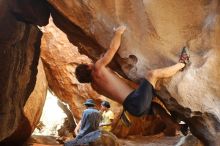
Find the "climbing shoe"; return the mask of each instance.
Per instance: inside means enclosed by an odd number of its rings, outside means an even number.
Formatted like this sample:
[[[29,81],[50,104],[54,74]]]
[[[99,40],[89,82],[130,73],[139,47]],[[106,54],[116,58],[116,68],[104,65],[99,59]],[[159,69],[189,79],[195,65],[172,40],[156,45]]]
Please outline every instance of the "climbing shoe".
[[[187,47],[183,47],[182,50],[179,60],[180,63],[189,64],[190,63],[190,59],[189,61],[190,57],[189,52]]]
[[[189,65],[191,64],[190,59],[189,51],[188,51],[187,47],[183,47],[182,50],[179,60],[180,63],[184,63],[186,65],[180,70],[182,71]]]

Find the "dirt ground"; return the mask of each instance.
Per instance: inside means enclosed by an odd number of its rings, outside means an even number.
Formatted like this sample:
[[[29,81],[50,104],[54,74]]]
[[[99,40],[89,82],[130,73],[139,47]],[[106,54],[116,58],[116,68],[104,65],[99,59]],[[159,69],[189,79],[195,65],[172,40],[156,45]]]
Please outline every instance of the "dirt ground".
[[[180,135],[173,137],[169,137],[165,136],[162,134],[157,134],[159,135],[147,136],[131,136],[125,139],[119,139],[119,142],[121,146],[174,146],[180,140],[181,136],[182,135]],[[24,146],[61,146],[64,144],[59,144],[56,140],[56,138],[51,136],[32,136],[26,143]]]

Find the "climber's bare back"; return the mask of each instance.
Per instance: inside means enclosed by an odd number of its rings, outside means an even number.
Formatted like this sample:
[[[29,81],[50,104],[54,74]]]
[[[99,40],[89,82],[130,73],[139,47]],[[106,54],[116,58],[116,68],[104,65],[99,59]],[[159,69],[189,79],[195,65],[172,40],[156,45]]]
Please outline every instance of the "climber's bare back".
[[[101,94],[110,98],[113,100],[118,102],[122,104],[127,96],[135,89],[132,88],[121,79],[120,78],[120,77],[111,70],[108,68],[104,66],[102,68],[98,68],[94,65],[92,69],[92,75],[93,79],[92,83],[92,87]]]

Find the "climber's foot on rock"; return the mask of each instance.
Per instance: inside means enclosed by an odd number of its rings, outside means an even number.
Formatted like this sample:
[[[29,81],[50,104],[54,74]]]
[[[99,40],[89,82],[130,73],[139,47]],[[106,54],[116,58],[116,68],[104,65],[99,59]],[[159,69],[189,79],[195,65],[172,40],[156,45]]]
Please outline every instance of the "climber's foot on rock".
[[[183,71],[186,67],[187,66],[191,63],[190,61],[190,57],[189,52],[187,48],[188,47],[183,47],[182,50],[179,60],[180,63],[184,63],[185,65],[186,66],[182,69]]]

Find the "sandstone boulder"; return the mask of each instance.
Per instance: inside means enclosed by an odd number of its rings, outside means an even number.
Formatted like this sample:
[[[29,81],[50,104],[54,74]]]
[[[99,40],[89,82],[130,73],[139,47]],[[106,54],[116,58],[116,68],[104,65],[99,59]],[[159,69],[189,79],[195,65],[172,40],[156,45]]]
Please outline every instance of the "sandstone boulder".
[[[49,10],[45,11],[47,7],[45,2],[41,0],[34,3],[30,2],[25,4],[25,0],[20,1],[16,0],[8,0],[6,1],[0,1],[1,14],[0,17],[0,114],[1,112],[0,121],[1,124],[0,129],[0,141],[1,141],[13,134],[20,124],[20,121],[25,118],[23,114],[23,108],[35,85],[37,70],[37,66],[39,58],[40,52],[40,39],[42,34],[39,29],[34,25],[41,25],[46,24],[49,16]],[[33,8],[41,13],[39,15],[35,16],[32,8]],[[35,18],[38,17],[38,22]],[[33,18],[31,20],[27,18]]]
[[[142,77],[147,69],[153,69],[168,66],[177,62],[180,50],[183,46],[189,47],[191,56],[191,64],[185,71],[177,73],[173,78],[164,83],[164,90],[158,92],[159,96],[173,116],[188,123],[193,134],[201,140],[205,145],[216,145],[217,136],[220,130],[220,84],[218,81],[220,78],[219,69],[220,65],[219,48],[220,27],[219,4],[219,0],[214,0],[208,1],[204,0],[200,1],[193,1],[189,0],[183,1],[169,0],[160,0],[156,1],[150,0],[139,0],[135,1],[131,0],[81,1],[75,0],[71,1],[67,0],[62,1],[56,0],[48,0],[53,7],[51,11],[55,24],[67,34],[70,41],[79,47],[79,51],[87,55],[94,60],[98,59],[99,55],[106,51],[113,35],[113,28],[123,24],[127,26],[127,30],[123,36],[122,45],[110,67],[111,67],[125,77],[135,81]]]
[[[46,77],[41,59],[39,61],[38,67],[38,71],[36,83],[33,91],[26,102],[24,108],[24,114],[25,116],[28,120],[31,128],[28,133],[29,134],[28,137],[33,132],[37,125],[40,119],[44,105],[46,98],[48,86],[47,82]],[[25,133],[26,124],[28,123],[24,124],[22,129],[23,129]]]
[[[103,146],[120,146],[119,142],[116,136],[110,132],[102,131],[101,130],[101,134],[100,136],[96,141],[91,143],[90,146],[98,146],[96,145]]]
[[[33,91],[26,102],[24,106],[23,112],[24,116],[20,122],[19,123],[18,127],[14,133],[9,137],[4,141],[7,142],[17,144],[20,142],[22,143],[29,138],[36,127],[40,119],[44,105],[46,97],[47,89],[47,82],[46,77],[43,66],[43,65],[40,59],[38,67],[37,80]]]
[[[87,134],[81,138],[79,139],[77,139],[71,143],[74,145],[81,145],[98,146],[120,146],[119,142],[116,136],[110,132],[100,130],[96,130],[96,131],[91,132]]]
[[[55,26],[51,20],[48,26],[42,28],[43,34],[41,47],[42,51],[41,57],[43,61],[44,67],[48,82],[49,87],[56,95],[59,99],[69,104],[74,117],[79,120],[81,118],[82,112],[85,108],[83,104],[87,98],[92,98],[96,101],[101,101],[98,99],[99,95],[92,89],[90,85],[83,85],[79,83],[75,77],[75,66],[80,63],[87,63],[92,61],[84,55],[80,55],[77,51],[77,47],[71,44],[64,33]]]

